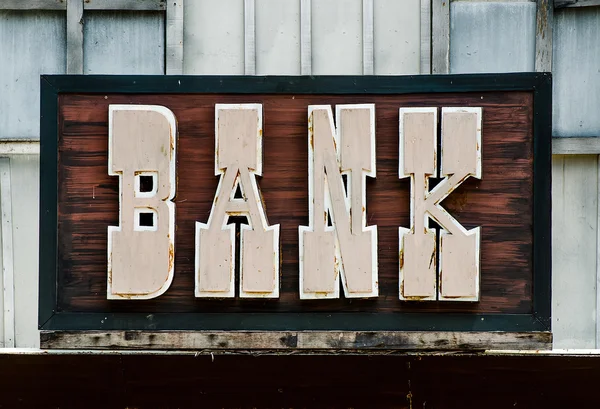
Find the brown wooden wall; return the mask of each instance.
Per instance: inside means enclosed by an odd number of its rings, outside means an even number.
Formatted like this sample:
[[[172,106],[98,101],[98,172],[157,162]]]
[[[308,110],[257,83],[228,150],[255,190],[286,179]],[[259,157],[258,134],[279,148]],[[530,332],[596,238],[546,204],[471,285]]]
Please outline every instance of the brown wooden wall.
[[[93,355],[88,353],[84,355],[0,355],[0,408],[139,408],[329,408],[466,409],[597,409],[600,405],[600,396],[596,390],[600,377],[600,356],[488,356],[483,355],[435,356],[428,355],[376,356],[277,356],[225,355],[202,353],[197,356],[115,355]]]

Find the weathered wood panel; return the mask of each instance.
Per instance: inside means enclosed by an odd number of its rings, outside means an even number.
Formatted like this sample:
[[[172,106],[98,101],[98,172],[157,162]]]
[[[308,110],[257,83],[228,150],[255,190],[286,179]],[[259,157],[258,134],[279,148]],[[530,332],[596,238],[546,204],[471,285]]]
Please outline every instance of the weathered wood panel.
[[[221,312],[298,311],[352,311],[373,312],[443,311],[529,313],[531,309],[532,234],[531,201],[527,194],[532,188],[532,94],[519,92],[507,93],[488,92],[452,95],[337,96],[279,95],[217,95],[103,96],[67,95],[61,97],[60,142],[59,228],[62,239],[59,245],[59,307],[66,311],[165,311],[190,312],[213,311],[217,303]],[[482,226],[482,265],[481,302],[467,305],[430,303],[418,305],[398,301],[398,226],[409,226],[408,182],[397,180],[398,106],[483,106],[483,177],[481,181],[468,180],[444,202],[445,208],[467,228]],[[376,103],[377,143],[377,178],[367,183],[368,226],[378,224],[380,297],[372,300],[333,300],[301,302],[298,298],[298,226],[308,223],[306,123],[307,105],[336,103]],[[177,207],[176,270],[172,287],[159,299],[125,304],[106,300],[106,228],[118,221],[118,180],[108,176],[106,144],[108,103],[164,104],[174,112],[178,121],[179,143]],[[216,301],[194,299],[194,223],[207,221],[218,180],[214,175],[214,103],[245,103],[263,103],[264,133],[264,169],[260,185],[270,224],[281,224],[281,298],[275,302],[236,299]]]
[[[554,50],[553,79],[554,83],[553,104],[553,136],[575,137],[600,136],[600,48],[598,44],[600,37],[600,8],[596,8],[556,10],[554,18],[555,23],[553,40]]]
[[[536,29],[535,52],[535,71],[540,72],[552,72],[552,35],[554,22],[553,15],[553,0],[536,0]]]
[[[235,74],[244,74],[244,5],[243,0],[185,0],[184,5],[184,74],[218,74],[222,75]]]
[[[39,100],[40,74],[60,74],[65,72],[66,62],[66,49],[65,12],[29,11],[0,11],[0,138],[39,138]]]
[[[300,70],[300,0],[256,0],[256,74],[261,75],[300,75]]]
[[[164,13],[154,12],[119,12],[111,11],[103,12],[96,11],[84,13],[83,44],[84,51],[83,65],[85,74],[165,74]]]
[[[559,348],[596,348],[596,275],[598,212],[598,175],[597,166],[598,160],[596,155],[576,156],[558,156],[553,156],[553,213],[552,217],[553,233],[553,278],[552,282],[553,294],[553,316],[552,327],[555,338],[554,347]]]
[[[421,49],[420,26],[421,0],[400,1],[394,0],[375,0],[374,5],[374,74],[381,75],[394,74],[398,75],[407,74],[420,74]]]
[[[298,352],[317,353],[323,350],[349,350],[375,353],[385,351],[437,350],[435,351],[511,350],[549,349],[552,344],[552,335],[548,332],[513,333],[495,332],[421,332],[417,331],[403,332],[386,331],[374,332],[327,331],[283,332],[278,331],[260,332],[246,332],[242,331],[228,332],[111,331],[107,332],[97,331],[76,332],[62,331],[42,331],[41,344],[44,349],[76,349],[86,345],[93,349],[169,350],[175,345],[181,350],[242,350],[246,349],[279,351],[294,350]]]
[[[535,40],[536,4],[532,2],[508,2],[504,3],[486,2],[451,2],[450,26],[450,73],[506,72],[513,72],[534,71],[535,59]]]
[[[358,75],[363,74],[362,11],[362,0],[312,0],[312,75]]]

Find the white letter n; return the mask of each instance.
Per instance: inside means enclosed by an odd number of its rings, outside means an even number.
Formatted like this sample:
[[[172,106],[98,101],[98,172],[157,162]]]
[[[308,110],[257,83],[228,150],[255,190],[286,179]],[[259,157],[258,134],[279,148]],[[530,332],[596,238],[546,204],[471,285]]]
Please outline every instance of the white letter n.
[[[373,104],[361,105],[337,105],[336,110],[337,130],[334,126],[332,111],[330,105],[310,105],[308,109],[309,131],[309,227],[299,226],[300,299],[339,298],[339,288],[340,274],[346,298],[373,297],[378,295],[377,226],[366,227],[366,176],[375,177],[375,109]],[[342,175],[348,178],[345,187]]]

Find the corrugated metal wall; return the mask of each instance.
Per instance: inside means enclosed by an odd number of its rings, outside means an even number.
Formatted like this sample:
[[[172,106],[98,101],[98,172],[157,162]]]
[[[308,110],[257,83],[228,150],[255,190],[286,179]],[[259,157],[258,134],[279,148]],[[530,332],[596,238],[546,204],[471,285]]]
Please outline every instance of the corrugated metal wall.
[[[57,73],[112,74],[305,74],[375,74],[388,75],[409,74],[535,71],[548,69],[535,58],[541,40],[553,45],[554,99],[554,136],[573,139],[557,141],[553,163],[553,328],[556,348],[595,348],[598,344],[597,310],[598,288],[598,157],[600,142],[579,137],[600,136],[600,11],[598,7],[555,10],[553,20],[540,19],[540,9],[534,1],[518,1],[374,0],[153,0],[138,1],[110,0],[4,0],[0,5],[0,202],[4,291],[0,292],[0,346],[34,347],[39,344],[37,330],[37,282],[39,135],[39,75]],[[554,36],[545,39],[540,24],[549,21]],[[589,155],[562,155],[567,152]]]

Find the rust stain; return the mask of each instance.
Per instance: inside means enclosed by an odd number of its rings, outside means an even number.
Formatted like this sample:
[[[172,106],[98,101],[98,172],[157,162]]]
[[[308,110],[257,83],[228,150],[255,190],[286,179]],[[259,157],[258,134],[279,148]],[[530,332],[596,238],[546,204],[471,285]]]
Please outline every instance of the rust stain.
[[[170,243],[169,246],[169,258],[168,271],[170,271],[173,269],[174,257],[174,248],[173,243]]]
[[[399,268],[402,269],[403,269],[404,265],[404,249],[402,248],[399,253]]]
[[[172,132],[170,132],[170,145],[169,160],[172,160],[175,148],[175,140],[174,136]]]
[[[419,301],[423,299],[427,298],[427,296],[406,296],[404,293],[404,283],[403,281],[400,285],[400,292],[406,301]]]
[[[420,301],[427,298],[429,296],[412,296],[406,297],[405,295],[404,300],[409,301]]]

